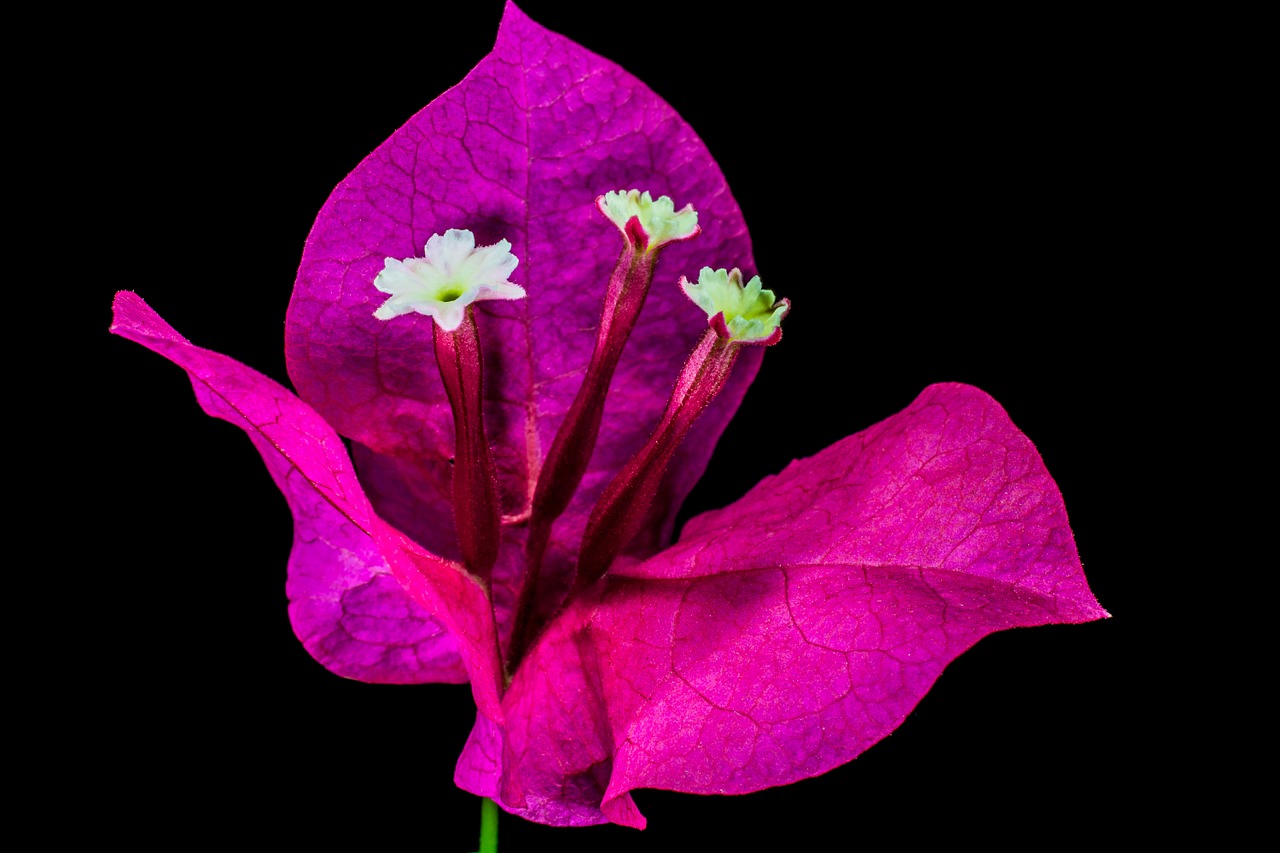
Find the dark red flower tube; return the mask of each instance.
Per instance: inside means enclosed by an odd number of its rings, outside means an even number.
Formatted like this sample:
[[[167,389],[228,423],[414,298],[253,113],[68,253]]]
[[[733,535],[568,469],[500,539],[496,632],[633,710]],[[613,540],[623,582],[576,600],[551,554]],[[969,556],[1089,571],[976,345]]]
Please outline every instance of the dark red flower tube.
[[[482,356],[473,312],[469,307],[456,330],[448,331],[438,324],[434,328],[433,341],[436,361],[453,413],[456,439],[452,489],[455,522],[464,562],[471,570],[487,580],[497,557],[500,535],[500,515],[494,471],[483,423],[482,404]]]
[[[740,271],[702,269],[696,285],[681,276],[680,285],[688,297],[707,313],[709,327],[683,366],[658,427],[645,445],[612,480],[593,510],[583,536],[574,588],[578,590],[598,579],[641,527],[654,500],[670,460],[696,420],[725,385],[742,344],[771,345],[781,339],[780,323],[791,307],[788,299],[776,300],[772,291],[764,290],[757,275],[744,286]]]
[[[609,385],[647,296],[661,249],[672,242],[690,239],[700,233],[696,213],[689,204],[677,211],[669,196],[653,199],[649,193],[633,190],[608,193],[597,198],[597,207],[618,226],[625,243],[607,285],[595,347],[581,386],[554,439],[538,477],[531,508],[530,527],[526,546],[527,568],[518,599],[513,655],[517,660],[531,630],[530,619],[537,602],[541,563],[555,520],[566,510],[586,471],[598,437]]]

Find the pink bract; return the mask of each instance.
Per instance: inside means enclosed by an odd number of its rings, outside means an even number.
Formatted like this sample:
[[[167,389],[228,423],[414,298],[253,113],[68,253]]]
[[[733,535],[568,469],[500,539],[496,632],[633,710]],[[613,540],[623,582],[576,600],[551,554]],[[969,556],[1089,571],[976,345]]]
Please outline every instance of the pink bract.
[[[675,517],[757,370],[764,348],[746,348],[728,385],[681,446],[647,527],[602,579],[555,616],[507,685],[502,667],[525,550],[523,524],[541,463],[572,400],[595,342],[602,292],[620,248],[619,232],[594,206],[600,193],[637,187],[698,209],[702,235],[664,250],[654,285],[613,380],[597,445],[581,487],[555,528],[546,563],[546,619],[572,576],[578,544],[595,500],[611,478],[643,444],[706,321],[673,283],[703,266],[754,269],[746,225],[718,167],[692,129],[646,86],[615,65],[540,27],[509,3],[494,49],[463,81],[428,105],[360,164],[327,200],[306,244],[286,324],[287,365],[298,395],[228,357],[189,344],[131,292],[117,295],[114,330],[185,368],[203,409],[247,431],[289,503],[296,527],[287,587],[294,630],[314,658],[339,675],[371,682],[470,682],[479,714],[454,776],[460,786],[543,824],[645,823],[628,792],[643,786],[698,793],[743,793],[812,776],[848,761],[897,727],[951,660],[991,632],[1018,626],[1082,622],[1106,616],[1085,582],[1060,494],[1034,447],[993,399],[969,385],[933,385],[904,411],[762,481],[734,505],[695,518],[668,548]],[[460,563],[450,499],[453,420],[433,359],[429,320],[382,323],[372,315],[384,297],[371,284],[385,259],[417,256],[430,236],[450,228],[470,228],[481,246],[509,239],[527,300],[476,304],[485,354],[485,416],[507,517],[491,595]]]

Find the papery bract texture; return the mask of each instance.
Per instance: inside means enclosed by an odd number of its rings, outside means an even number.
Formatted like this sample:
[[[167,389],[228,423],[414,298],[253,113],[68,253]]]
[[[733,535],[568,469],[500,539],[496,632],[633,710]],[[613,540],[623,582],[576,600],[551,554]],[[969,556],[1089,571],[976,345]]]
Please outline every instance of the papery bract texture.
[[[679,275],[710,265],[736,264],[754,273],[747,227],[718,167],[694,131],[648,87],[614,64],[537,25],[509,4],[494,48],[462,82],[433,101],[362,162],[328,199],[308,239],[286,323],[288,372],[299,393],[338,430],[363,446],[355,460],[377,511],[434,552],[457,557],[448,492],[453,438],[449,407],[431,361],[430,324],[424,320],[381,323],[372,314],[384,297],[371,285],[387,257],[410,257],[434,234],[452,228],[470,229],[481,246],[507,239],[520,263],[512,278],[529,293],[524,301],[476,305],[487,370],[485,422],[494,451],[504,514],[525,514],[542,461],[579,386],[595,342],[604,289],[623,244],[617,228],[594,203],[602,193],[637,188],[695,207],[704,230],[697,238],[666,247],[644,310],[612,381],[598,443],[579,492],[554,529],[543,571],[551,595],[566,583],[588,513],[600,490],[642,444],[661,413],[668,388],[704,325],[676,285]],[[717,439],[757,370],[760,353],[745,354],[728,386],[679,450],[652,522],[633,543],[632,552],[646,557],[668,538],[676,509],[704,469]],[[523,527],[509,527],[493,584],[499,620],[508,629],[513,579],[519,574]]]
[[[816,775],[851,759],[896,728],[953,659],[989,633],[1013,627],[1089,621],[1107,616],[1087,587],[1059,492],[1035,449],[992,398],[968,385],[935,385],[901,413],[767,479],[733,505],[692,519],[677,544],[643,563],[620,566],[557,623],[522,667],[504,699],[509,725],[508,789],[520,791],[527,815],[552,822],[644,824],[628,793],[642,786],[698,793],[743,793]],[[495,754],[475,733],[471,753]]]
[[[198,402],[207,413],[238,426],[249,435],[288,502],[295,519],[294,544],[289,563],[290,616],[296,633],[313,656],[338,674],[371,682],[460,681],[466,668],[479,709],[498,720],[502,672],[484,588],[460,566],[425,551],[373,513],[340,439],[322,418],[281,385],[226,356],[191,345],[133,293],[122,292],[116,296],[113,332],[167,357],[189,374]]]

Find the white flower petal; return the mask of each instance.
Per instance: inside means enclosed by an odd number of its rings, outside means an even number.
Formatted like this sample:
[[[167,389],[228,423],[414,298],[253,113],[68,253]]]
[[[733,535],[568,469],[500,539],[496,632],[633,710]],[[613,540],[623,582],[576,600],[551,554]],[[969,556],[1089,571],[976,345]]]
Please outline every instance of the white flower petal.
[[[379,320],[414,312],[430,316],[445,330],[453,331],[462,323],[467,304],[484,299],[519,299],[526,295],[523,288],[506,280],[519,262],[510,252],[510,244],[505,238],[490,246],[476,248],[474,236],[469,230],[451,229],[442,234],[431,235],[424,247],[424,257],[399,260],[387,258],[383,269],[373,281],[377,290],[393,295],[373,313]]]
[[[438,303],[432,306],[432,313],[437,324],[445,331],[454,331],[460,326],[465,315],[465,309],[470,300],[464,305],[461,300],[449,303]]]
[[[503,282],[489,285],[482,285],[479,289],[479,294],[476,298],[477,300],[488,299],[514,300],[523,298],[527,295],[525,290],[521,286]]]

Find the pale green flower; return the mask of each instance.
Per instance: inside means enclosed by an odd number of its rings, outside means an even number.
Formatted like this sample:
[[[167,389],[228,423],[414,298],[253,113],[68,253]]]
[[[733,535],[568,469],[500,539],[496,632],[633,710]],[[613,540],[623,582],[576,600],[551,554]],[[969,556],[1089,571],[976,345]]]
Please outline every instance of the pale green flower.
[[[655,251],[670,242],[688,239],[700,233],[697,214],[690,203],[677,212],[671,197],[661,196],[655,201],[648,191],[643,192],[633,189],[607,193],[597,198],[597,206],[623,233],[630,242],[640,242],[640,248],[649,251]],[[627,231],[627,223],[636,216],[644,233],[642,239],[636,241]]]
[[[760,277],[754,275],[744,287],[739,268],[729,271],[705,267],[700,270],[698,283],[692,284],[683,275],[680,280],[681,288],[691,300],[706,312],[711,325],[722,337],[741,343],[754,343],[772,345],[781,337],[780,323],[789,311],[790,303],[787,299],[776,301],[773,291],[762,289]]]

